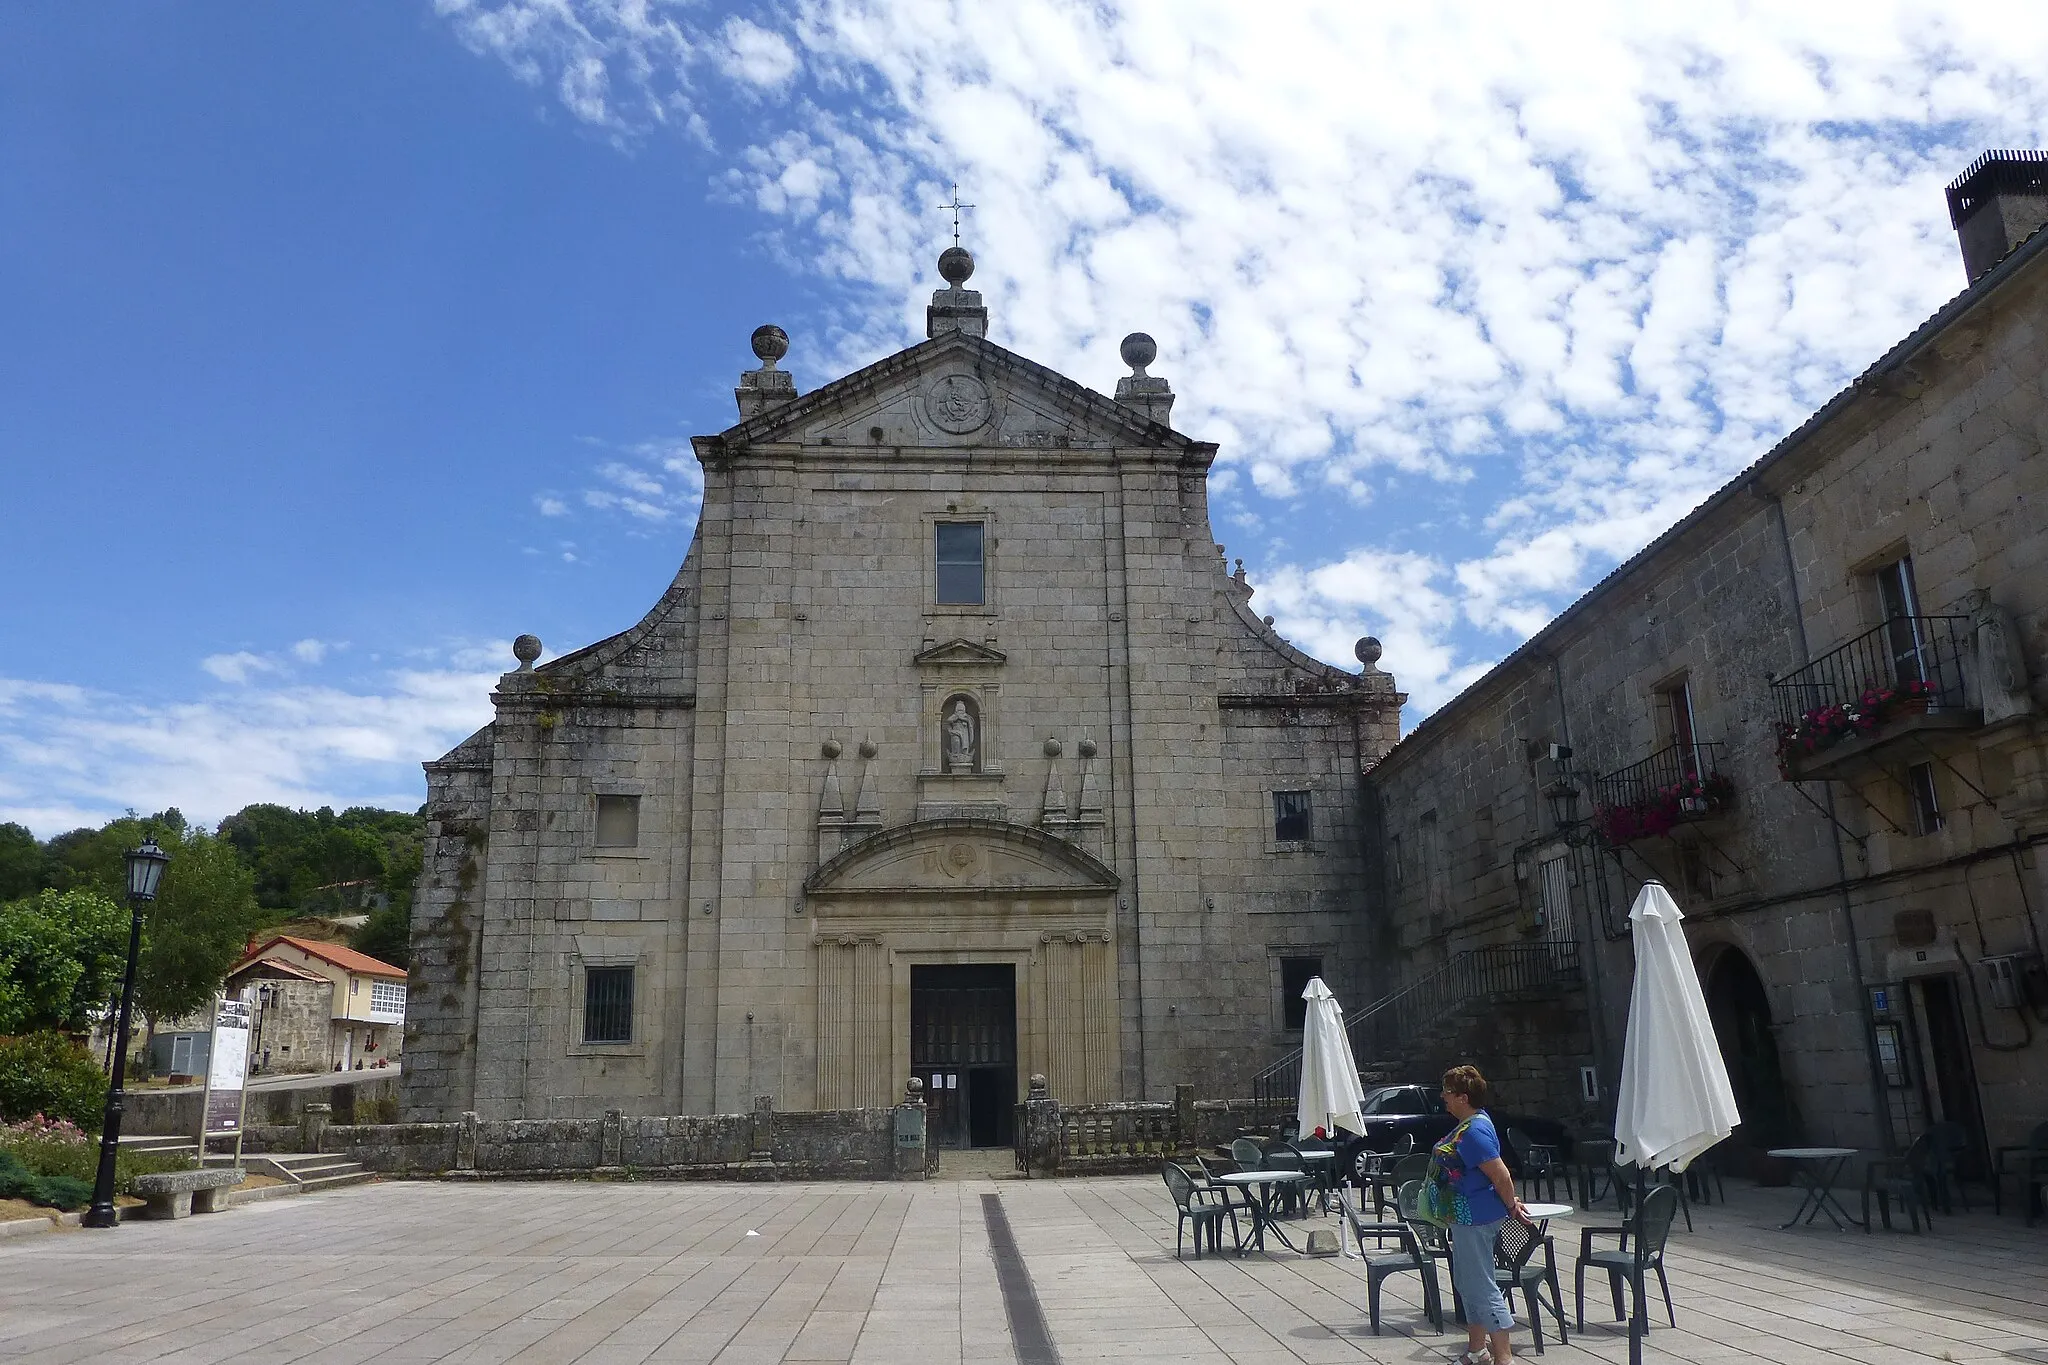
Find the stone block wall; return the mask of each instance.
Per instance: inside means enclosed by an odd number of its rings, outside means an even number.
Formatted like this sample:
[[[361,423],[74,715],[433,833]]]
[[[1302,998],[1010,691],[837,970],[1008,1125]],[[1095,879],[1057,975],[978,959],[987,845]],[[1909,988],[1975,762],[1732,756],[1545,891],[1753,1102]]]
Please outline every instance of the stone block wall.
[[[609,1174],[679,1179],[891,1179],[894,1109],[875,1108],[839,1111],[695,1116],[625,1116],[614,1113],[598,1119],[494,1120],[374,1125],[330,1125],[323,1134],[320,1151],[344,1156],[380,1173],[529,1177]],[[296,1150],[300,1130],[264,1125],[245,1134],[245,1150],[256,1153]]]
[[[1875,1149],[1907,1138],[1973,1091],[1990,1146],[2013,1142],[2048,1115],[2048,1011],[1986,1008],[1984,957],[2041,952],[2048,889],[2040,842],[2048,828],[2048,482],[2048,401],[2039,360],[2048,314],[2048,267],[2039,251],[1952,305],[1765,457],[1420,726],[1370,774],[1369,797],[1386,860],[1369,932],[1389,991],[1474,943],[1539,939],[1564,923],[1588,949],[1591,1037],[1609,1104],[1618,1075],[1633,968],[1624,914],[1645,878],[1661,879],[1680,902],[1703,979],[1739,960],[1760,977],[1783,1078],[1785,1136]],[[1874,571],[1909,555],[1922,615],[1966,618],[1962,671],[1970,710],[1955,729],[1887,730],[1865,758],[1803,785],[1779,776],[1780,680],[1884,621]],[[1658,694],[1682,680],[1690,692],[1696,740],[1722,746],[1716,766],[1734,787],[1733,805],[1712,818],[1613,848],[1558,839],[1542,791],[1562,774],[1578,784],[1581,818],[1593,814],[1599,779],[1673,742]],[[1973,1071],[1946,1096],[1922,1020],[1899,1085],[1880,1080],[1872,1036],[1872,990],[1917,997],[1928,981],[1954,996],[1966,1054],[1946,1067]],[[1941,828],[1921,831],[1908,794],[1909,766],[1931,763]],[[1553,743],[1573,751],[1567,766],[1548,760]]]

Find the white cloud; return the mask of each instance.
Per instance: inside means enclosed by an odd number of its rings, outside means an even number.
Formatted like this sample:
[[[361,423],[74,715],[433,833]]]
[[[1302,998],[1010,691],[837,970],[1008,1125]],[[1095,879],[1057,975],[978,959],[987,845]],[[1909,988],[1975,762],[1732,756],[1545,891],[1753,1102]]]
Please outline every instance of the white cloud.
[[[728,74],[755,86],[772,88],[785,84],[798,68],[798,57],[790,42],[780,34],[736,16],[728,19],[721,32],[727,50],[720,56],[720,65]]]
[[[511,659],[509,642],[428,652],[419,666],[381,671],[348,688],[291,682],[250,685],[260,669],[222,680],[238,684],[235,691],[159,703],[62,684],[0,677],[0,822],[19,821],[44,838],[72,827],[99,823],[127,809],[152,810],[174,805],[209,824],[251,802],[268,801],[295,807],[364,804],[410,809],[424,798],[420,761],[438,755],[491,718],[490,692]]]
[[[1332,552],[1271,544],[1262,573],[1303,642],[1343,661],[1357,622],[1381,621],[1388,667],[1431,706],[1802,419],[1963,283],[1940,187],[1985,145],[2038,146],[2048,132],[2048,11],[1876,3],[1408,7],[1400,12],[1335,0],[1275,12],[1226,0],[965,5],[953,0],[801,0],[787,11],[698,33],[681,9],[627,0],[442,1],[468,42],[536,84],[564,81],[593,56],[606,67],[601,111],[563,94],[578,115],[624,136],[675,123],[734,147],[715,172],[716,193],[765,215],[767,242],[790,269],[838,285],[843,298],[791,352],[807,379],[828,377],[916,338],[951,181],[979,208],[967,220],[996,339],[1103,390],[1115,381],[1117,337],[1136,328],[1158,337],[1180,428],[1219,441],[1218,520],[1273,528],[1297,519],[1269,502],[1360,508]],[[680,516],[690,494],[658,472],[659,495],[600,470],[582,502],[651,525]],[[1426,614],[1359,591],[1364,581],[1425,593]],[[719,76],[744,84],[743,119],[709,86]],[[762,64],[737,66],[742,25]]]
[[[307,638],[292,644],[290,652],[295,659],[305,664],[319,664],[324,660],[333,645],[315,638]]]
[[[608,452],[592,470],[592,483],[577,494],[582,507],[593,512],[622,515],[643,531],[672,524],[691,525],[702,500],[703,472],[687,442],[651,440],[618,447],[587,438],[584,443]],[[555,494],[536,495],[536,505],[544,516],[573,516],[570,504]],[[564,562],[575,562],[574,543],[562,542],[559,548]]]
[[[273,671],[278,667],[275,662],[247,651],[240,651],[233,653],[208,656],[200,660],[200,667],[220,681],[236,684],[246,683],[256,674]]]

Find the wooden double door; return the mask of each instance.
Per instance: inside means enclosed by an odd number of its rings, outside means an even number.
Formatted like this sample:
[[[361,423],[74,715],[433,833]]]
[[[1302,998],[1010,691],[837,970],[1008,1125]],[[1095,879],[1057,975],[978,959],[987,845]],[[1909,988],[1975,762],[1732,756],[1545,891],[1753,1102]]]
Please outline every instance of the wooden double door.
[[[925,1083],[930,1140],[940,1148],[1006,1147],[1013,1143],[1014,1110],[1017,1099],[1017,1007],[1016,968],[1010,964],[962,964],[954,965],[914,965],[911,969],[911,1070]]]

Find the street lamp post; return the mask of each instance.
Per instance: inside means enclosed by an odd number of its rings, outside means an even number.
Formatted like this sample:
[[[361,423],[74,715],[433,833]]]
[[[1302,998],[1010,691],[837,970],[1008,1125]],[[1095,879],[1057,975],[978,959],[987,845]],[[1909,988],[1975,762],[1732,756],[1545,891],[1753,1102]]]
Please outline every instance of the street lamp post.
[[[155,899],[162,873],[169,859],[152,838],[126,855],[127,893],[131,908],[131,928],[126,967],[118,1013],[115,1063],[103,1119],[101,1144],[93,1198],[81,1224],[89,1228],[112,1228],[118,1224],[114,1193],[119,1136],[125,1101],[125,1077],[133,997],[138,967],[143,907]]]

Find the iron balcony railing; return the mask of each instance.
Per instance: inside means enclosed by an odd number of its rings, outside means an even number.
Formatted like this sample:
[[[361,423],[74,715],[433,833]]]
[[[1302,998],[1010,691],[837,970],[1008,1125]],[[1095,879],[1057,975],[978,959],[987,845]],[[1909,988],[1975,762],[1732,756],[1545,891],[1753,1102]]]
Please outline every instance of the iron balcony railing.
[[[1772,684],[1782,736],[1826,741],[1910,712],[1966,710],[1965,660],[1973,645],[1971,618],[1963,616],[1896,616]]]
[[[1721,777],[1723,743],[1673,744],[1640,761],[1595,779],[1595,801],[1602,808],[1643,808],[1668,798],[1710,799],[1709,780]]]
[[[1396,992],[1376,1000],[1347,1018],[1346,1028],[1355,1060],[1365,1067],[1379,1061],[1400,1060],[1407,1044],[1424,1029],[1459,1006],[1517,993],[1554,991],[1578,980],[1579,954],[1575,940],[1552,939],[1539,943],[1486,946],[1457,953],[1444,966]],[[1253,1096],[1263,1110],[1292,1107],[1299,1093],[1302,1052],[1298,1049],[1253,1077]]]

